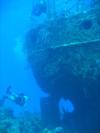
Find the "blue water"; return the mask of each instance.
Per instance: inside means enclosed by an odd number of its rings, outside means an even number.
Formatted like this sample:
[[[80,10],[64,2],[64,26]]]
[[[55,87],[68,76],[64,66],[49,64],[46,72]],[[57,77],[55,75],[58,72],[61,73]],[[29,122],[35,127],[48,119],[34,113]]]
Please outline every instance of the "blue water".
[[[6,89],[10,84],[12,86],[12,90],[17,93],[22,92],[29,97],[29,99],[26,105],[22,108],[17,105],[11,101],[7,100],[6,103],[6,105],[14,109],[15,114],[17,114],[24,111],[25,110],[37,112],[40,112],[40,105],[39,103],[40,97],[44,96],[44,93],[42,92],[37,84],[31,71],[30,65],[29,65],[25,56],[22,49],[23,45],[24,38],[25,34],[28,30],[30,27],[30,17],[32,9],[32,5],[33,1],[31,0],[23,0],[13,1],[13,0],[9,2],[7,0],[2,3],[2,12],[1,16],[2,20],[1,31],[1,40],[0,49],[1,53],[0,64],[0,94],[1,98],[5,93]]]

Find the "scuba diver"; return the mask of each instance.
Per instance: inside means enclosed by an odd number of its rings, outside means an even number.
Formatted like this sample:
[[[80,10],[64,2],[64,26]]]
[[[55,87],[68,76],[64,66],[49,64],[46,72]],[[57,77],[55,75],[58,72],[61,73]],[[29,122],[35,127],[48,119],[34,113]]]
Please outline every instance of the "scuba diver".
[[[4,95],[0,101],[0,106],[4,105],[5,101],[8,99],[14,102],[18,105],[20,106],[24,106],[28,99],[28,97],[23,94],[25,93],[21,93],[17,94],[11,91],[11,88],[13,87],[9,86],[6,90],[6,94]]]
[[[33,8],[32,14],[35,16],[39,16],[42,15],[42,14],[47,12],[47,5],[45,0],[39,0],[39,1]]]

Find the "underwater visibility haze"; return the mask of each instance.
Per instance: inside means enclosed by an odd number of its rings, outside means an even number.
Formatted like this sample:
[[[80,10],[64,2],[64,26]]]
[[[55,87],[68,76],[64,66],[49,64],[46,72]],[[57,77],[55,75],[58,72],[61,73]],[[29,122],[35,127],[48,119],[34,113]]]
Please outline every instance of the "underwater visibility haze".
[[[1,8],[0,45],[0,133],[100,133],[100,0],[3,0],[1,4]]]
[[[0,47],[1,51],[1,71],[0,94],[1,96],[5,94],[8,86],[12,86],[12,91],[14,91],[20,93],[22,92],[29,96],[30,101],[27,106],[30,109],[28,110],[33,110],[32,108],[34,108],[34,104],[35,104],[35,108],[34,110],[38,110],[39,112],[39,97],[43,95],[38,86],[35,80],[33,75],[32,75],[30,66],[25,58],[26,58],[23,52],[22,51],[23,44],[22,44],[24,40],[23,40],[25,33],[30,27],[29,27],[31,11],[32,11],[32,2],[31,0],[28,2],[24,0],[21,1],[12,1],[5,3],[5,0],[4,2],[2,12],[2,23],[1,27],[2,33],[1,38],[2,36],[2,42]],[[20,108],[14,105],[13,105],[15,109],[16,114]],[[9,99],[7,102],[8,105],[8,103],[12,106],[13,103],[10,103],[9,102]]]

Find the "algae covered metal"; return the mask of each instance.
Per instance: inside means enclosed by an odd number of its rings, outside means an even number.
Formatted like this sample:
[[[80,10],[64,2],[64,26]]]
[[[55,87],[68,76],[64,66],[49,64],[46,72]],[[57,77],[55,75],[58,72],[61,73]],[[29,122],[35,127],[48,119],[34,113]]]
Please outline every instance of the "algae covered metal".
[[[40,86],[46,91],[51,93],[51,92],[55,91],[55,89],[59,88],[59,90],[64,88],[64,91],[67,86],[72,86],[69,81],[75,78],[75,80],[79,78],[83,81],[86,78],[90,78],[94,81],[100,74],[100,67],[99,63],[100,57],[100,25],[99,21],[100,17],[98,13],[99,9],[100,8],[96,8],[90,10],[86,12],[81,13],[74,16],[67,17],[63,16],[53,19],[55,20],[49,21],[44,25],[40,25],[37,29],[32,29],[28,34],[28,38],[26,44],[28,58],[31,65],[36,78],[39,83]],[[69,78],[69,74],[71,78],[72,76],[72,79]],[[74,89],[76,87],[70,87]]]
[[[90,125],[95,127],[94,132],[99,129],[99,125],[97,122],[94,126],[94,121],[98,122],[97,121],[97,117],[100,124],[100,113],[99,115],[100,110],[98,105],[100,105],[99,100],[100,102],[100,95],[99,97],[100,91],[100,6],[99,1],[95,1],[96,5],[90,10],[85,11],[78,13],[75,15],[68,16],[64,15],[57,16],[52,19],[48,19],[45,23],[40,25],[36,28],[32,29],[28,32],[25,44],[25,49],[29,63],[30,63],[33,73],[40,87],[43,91],[48,93],[50,97],[50,101],[47,99],[43,101],[50,103],[44,108],[52,112],[51,114],[47,114],[42,112],[44,117],[48,116],[45,121],[45,123],[56,124],[59,119],[59,115],[58,103],[60,98],[63,97],[66,99],[70,99],[73,103],[76,110],[75,111],[72,119],[79,129],[80,132],[88,132],[92,129],[89,128]],[[70,119],[66,116],[65,119],[69,120],[70,124]],[[49,122],[46,121],[48,118]]]

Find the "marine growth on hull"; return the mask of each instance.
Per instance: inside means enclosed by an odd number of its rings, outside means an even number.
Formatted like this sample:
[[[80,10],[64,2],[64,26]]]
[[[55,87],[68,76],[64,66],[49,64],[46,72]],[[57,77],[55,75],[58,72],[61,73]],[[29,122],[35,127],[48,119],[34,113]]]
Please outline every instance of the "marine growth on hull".
[[[27,57],[31,65],[34,74],[36,79],[43,91],[48,93],[52,99],[48,102],[49,106],[52,103],[55,105],[53,109],[49,108],[53,113],[57,115],[56,113],[57,109],[56,107],[57,103],[52,102],[54,101],[58,101],[62,97],[71,99],[76,107],[76,111],[73,115],[73,117],[67,119],[68,116],[64,116],[67,122],[70,123],[70,119],[75,122],[77,126],[73,125],[76,127],[81,131],[80,129],[84,129],[84,132],[90,132],[90,125],[93,125],[97,117],[99,117],[98,121],[100,122],[99,108],[98,105],[100,105],[98,101],[100,100],[99,96],[100,90],[100,33],[100,22],[99,24],[100,18],[100,1],[96,1],[93,3],[99,3],[94,6],[88,10],[79,11],[74,14],[71,11],[71,15],[67,15],[65,11],[63,14],[57,15],[59,14],[53,14],[53,16],[49,18],[43,23],[39,25],[35,28],[33,28],[28,32],[25,46]],[[49,123],[57,123],[53,121],[59,121],[59,115],[56,117],[51,119],[52,115],[51,114],[46,116],[50,119]],[[98,122],[94,126],[95,132],[99,127]],[[44,123],[46,123],[46,120],[44,118]],[[45,115],[43,112],[43,118]],[[70,124],[70,128],[72,125]],[[86,129],[85,131],[85,127],[87,127]]]
[[[89,7],[88,10],[84,4],[83,0],[81,0],[76,3],[71,5],[71,3],[67,1],[65,4],[67,8],[62,9],[58,9],[59,2],[58,4],[56,0],[46,0],[46,7],[41,5],[41,8],[46,17],[43,22],[35,26],[34,27],[34,23],[28,32],[27,32],[24,45],[24,51],[30,64],[33,74],[38,84],[42,90],[48,94],[49,97],[41,98],[40,102],[41,106],[41,115],[28,112],[23,112],[20,118],[13,115],[13,110],[5,107],[0,107],[0,133],[100,133],[100,78],[100,0],[92,0],[93,2],[90,9]],[[72,111],[66,111],[66,106],[65,108],[63,104],[62,110],[59,109],[59,102],[62,98],[66,104],[66,100],[70,100],[73,106]],[[35,11],[34,15],[41,17],[40,7],[39,9]],[[34,19],[32,17],[32,24],[33,22]]]

